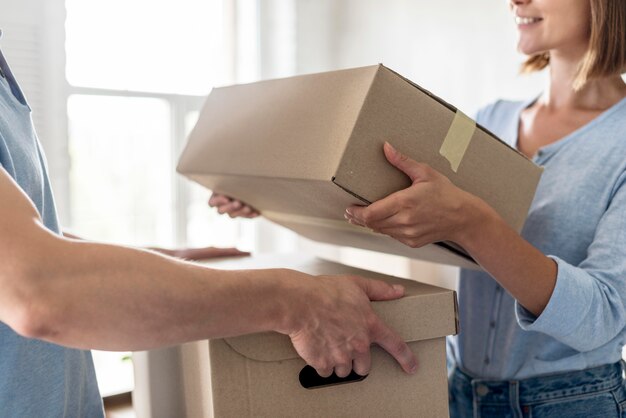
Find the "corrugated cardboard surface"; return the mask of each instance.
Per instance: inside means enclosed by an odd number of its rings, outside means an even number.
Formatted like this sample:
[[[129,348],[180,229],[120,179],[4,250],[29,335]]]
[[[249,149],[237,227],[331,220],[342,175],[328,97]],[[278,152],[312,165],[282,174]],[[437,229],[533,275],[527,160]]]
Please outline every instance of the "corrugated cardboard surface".
[[[347,139],[350,135],[364,99],[377,71],[377,67],[365,67],[359,69],[316,74],[213,89],[206,102],[199,120],[179,164],[184,173],[230,175],[329,181],[335,173]]]
[[[495,208],[514,229],[521,230],[542,169],[483,129],[477,127],[456,173],[439,151],[455,115],[455,109],[383,66],[368,67],[268,81],[213,90],[191,135],[178,165],[178,171],[212,190],[243,200],[262,211],[327,220],[342,220],[345,209],[349,204],[373,202],[409,185],[408,178],[390,165],[383,156],[382,145],[387,140],[412,158],[429,164],[447,176],[458,186],[482,198]],[[382,236],[372,234],[366,238],[343,231],[335,236],[328,224],[324,234],[304,224],[293,227],[293,222],[283,222],[275,215],[274,220],[309,238],[329,243],[371,249],[376,246],[381,251],[466,267],[476,265],[446,250],[419,249],[410,251],[398,251],[398,246],[388,246]]]
[[[388,141],[399,150],[419,162],[425,162],[446,176],[457,186],[485,200],[517,231],[521,230],[542,171],[534,163],[479,127],[475,131],[457,172],[453,172],[448,161],[438,152],[455,116],[455,110],[447,107],[385,67],[380,67],[365,102],[335,177],[336,183],[371,202],[381,199],[397,190],[409,187],[410,180],[386,161],[381,151],[384,141]]]
[[[327,418],[338,417],[371,418],[390,417],[423,417],[436,418],[449,416],[447,379],[445,363],[445,338],[438,338],[408,344],[420,359],[418,372],[412,376],[404,374],[389,356],[376,347],[372,351],[372,360],[374,365],[370,374],[364,381],[310,390],[302,388],[298,382],[298,375],[304,364],[298,360],[289,360],[278,362],[264,362],[247,359],[234,351],[222,340],[210,341],[214,413],[215,417],[230,417],[234,418],[255,417],[276,418],[280,417]]]
[[[403,284],[406,288],[406,296],[398,301],[374,302],[373,307],[381,318],[404,338],[418,357],[419,371],[413,376],[405,374],[392,357],[375,346],[372,351],[372,371],[364,381],[316,389],[305,389],[299,384],[298,375],[304,364],[294,351],[288,337],[273,332],[210,341],[210,353],[213,406],[216,417],[379,417],[383,416],[406,417],[447,417],[448,413],[447,379],[445,361],[445,335],[456,333],[457,328],[455,295],[453,291],[410,281],[403,280],[301,255],[278,255],[242,259],[220,263],[211,263],[211,267],[230,269],[286,267],[313,274],[355,274]]]

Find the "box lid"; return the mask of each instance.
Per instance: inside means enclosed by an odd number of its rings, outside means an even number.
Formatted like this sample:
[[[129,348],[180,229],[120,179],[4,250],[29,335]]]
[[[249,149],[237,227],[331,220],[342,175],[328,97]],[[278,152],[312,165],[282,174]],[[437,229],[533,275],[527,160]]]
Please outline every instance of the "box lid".
[[[372,302],[373,309],[385,323],[396,331],[406,342],[437,338],[458,333],[458,324],[455,292],[451,290],[355,268],[309,256],[294,254],[282,254],[213,262],[208,264],[211,268],[229,269],[289,268],[315,275],[351,274],[405,285],[405,296],[397,301]],[[233,350],[248,358],[257,361],[280,361],[299,357],[287,336],[272,332],[266,332],[224,339]]]

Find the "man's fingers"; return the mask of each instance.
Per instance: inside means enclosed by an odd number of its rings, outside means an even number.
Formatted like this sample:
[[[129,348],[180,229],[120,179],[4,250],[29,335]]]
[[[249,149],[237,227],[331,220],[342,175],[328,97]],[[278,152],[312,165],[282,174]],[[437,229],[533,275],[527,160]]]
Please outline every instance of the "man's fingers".
[[[184,259],[197,261],[215,258],[224,257],[243,256],[247,256],[251,254],[248,252],[243,252],[235,248],[226,248],[207,247],[203,248],[194,248],[179,250],[179,254],[177,256]]]
[[[371,369],[371,356],[369,348],[366,353],[356,356],[353,361],[353,369],[357,374],[361,376],[365,376],[369,374]]]
[[[391,300],[401,298],[404,294],[404,287],[396,284],[392,285],[378,280],[374,280],[359,278],[357,278],[357,283],[364,291],[370,300],[374,301]]]
[[[241,251],[236,248],[215,248],[215,251],[216,257],[240,256],[249,256],[250,252]]]
[[[326,378],[331,376],[333,372],[333,368],[315,368],[315,369],[319,376]]]
[[[385,325],[381,321],[378,326],[378,330],[375,334],[373,341],[375,343],[381,347],[394,357],[406,373],[413,374],[417,369],[417,361],[413,353],[401,337],[396,333]]]
[[[384,148],[384,153],[388,161],[397,168],[408,176],[411,180],[413,182],[420,179],[424,176],[423,165],[403,154],[397,151],[392,145],[385,141]]]
[[[352,370],[352,363],[348,363],[350,364],[339,364],[335,366],[334,370],[336,375],[341,378],[347,377],[351,372]]]

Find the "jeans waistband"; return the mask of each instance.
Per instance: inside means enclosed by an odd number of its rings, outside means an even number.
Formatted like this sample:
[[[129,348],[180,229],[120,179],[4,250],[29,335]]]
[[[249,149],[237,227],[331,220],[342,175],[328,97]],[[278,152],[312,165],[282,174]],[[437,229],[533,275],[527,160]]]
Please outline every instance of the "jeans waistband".
[[[454,384],[461,385],[463,392],[467,393],[471,392],[474,398],[481,403],[509,403],[514,396],[522,404],[527,404],[559,398],[566,396],[573,396],[614,389],[623,382],[623,360],[616,363],[583,370],[539,376],[521,380],[501,381],[475,378],[456,367],[453,376]]]

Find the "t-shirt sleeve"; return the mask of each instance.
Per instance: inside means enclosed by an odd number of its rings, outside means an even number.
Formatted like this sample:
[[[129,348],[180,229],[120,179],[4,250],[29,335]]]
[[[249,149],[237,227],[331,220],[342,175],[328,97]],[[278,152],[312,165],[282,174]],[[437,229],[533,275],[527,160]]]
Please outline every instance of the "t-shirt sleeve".
[[[587,256],[579,265],[573,265],[555,256],[549,256],[557,263],[558,269],[556,285],[547,306],[538,318],[516,303],[516,312],[519,325],[525,330],[544,333],[581,352],[589,351],[602,346],[612,340],[625,328],[626,320],[626,170],[616,182],[610,203],[599,223],[593,241],[588,249]]]

